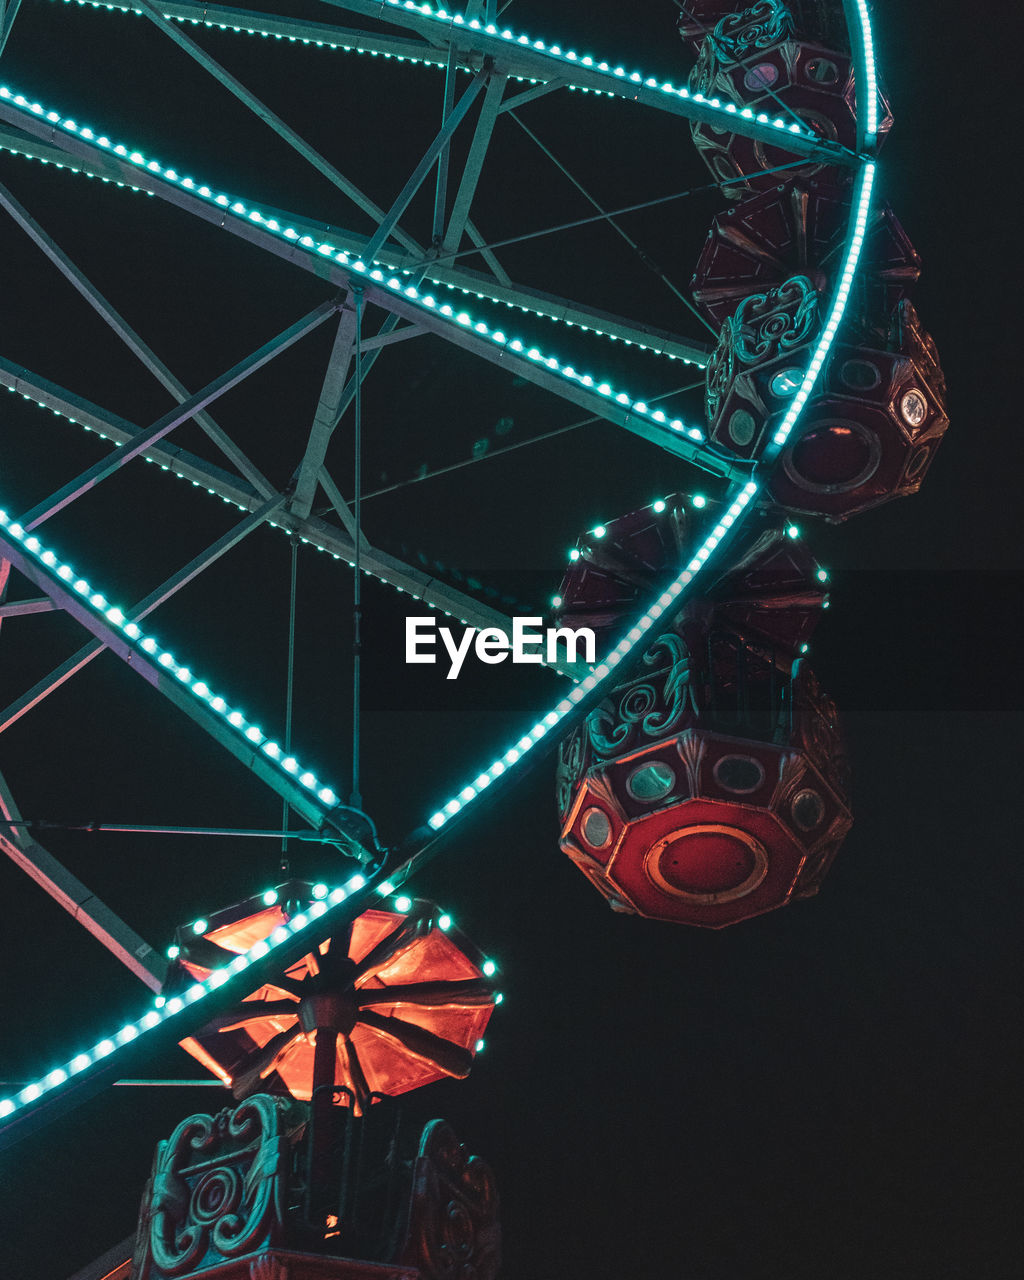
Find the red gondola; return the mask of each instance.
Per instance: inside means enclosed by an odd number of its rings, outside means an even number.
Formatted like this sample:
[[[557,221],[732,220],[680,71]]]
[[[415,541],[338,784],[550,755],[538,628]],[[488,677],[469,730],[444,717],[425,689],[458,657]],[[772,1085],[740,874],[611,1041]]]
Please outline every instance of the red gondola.
[[[717,929],[815,892],[850,825],[844,756],[834,708],[799,655],[826,598],[819,570],[803,546],[776,525],[749,533],[726,572],[711,581],[706,596],[692,600],[653,637],[641,661],[561,746],[558,779],[562,848],[618,910]],[[693,517],[676,498],[603,526],[603,536],[583,539],[562,588],[561,619],[609,626],[630,614],[638,578],[655,581],[678,572],[680,546],[693,545]]]
[[[358,1114],[378,1097],[398,1095],[446,1076],[466,1077],[496,1001],[493,979],[495,969],[433,903],[397,896],[389,907],[364,911],[344,935],[335,935],[181,1044],[231,1087],[237,1098],[257,1092],[286,1093],[305,1101],[320,1084],[339,1085]],[[176,931],[175,957],[163,992],[168,999],[263,940],[317,899],[314,885],[293,881]],[[326,1046],[326,1062],[316,1061]]]

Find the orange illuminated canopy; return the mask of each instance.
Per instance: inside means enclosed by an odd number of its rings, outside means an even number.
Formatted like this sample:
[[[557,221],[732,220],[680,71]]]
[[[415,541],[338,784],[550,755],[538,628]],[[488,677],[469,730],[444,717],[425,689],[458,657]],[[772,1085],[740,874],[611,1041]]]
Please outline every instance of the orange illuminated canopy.
[[[496,969],[452,924],[450,918],[431,902],[397,896],[387,908],[370,909],[181,1044],[231,1087],[238,1098],[257,1092],[286,1093],[306,1101],[322,1086],[335,1088],[338,1101],[360,1113],[378,1098],[400,1094],[447,1076],[463,1079],[468,1073],[496,1001],[492,977]],[[314,901],[314,886],[295,881],[177,931],[178,951],[163,991],[168,996],[209,974],[268,935]]]

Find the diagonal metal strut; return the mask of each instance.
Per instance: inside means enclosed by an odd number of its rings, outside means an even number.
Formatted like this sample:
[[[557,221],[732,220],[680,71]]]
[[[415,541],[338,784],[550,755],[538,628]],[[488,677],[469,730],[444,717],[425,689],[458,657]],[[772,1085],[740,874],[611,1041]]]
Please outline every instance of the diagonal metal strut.
[[[339,308],[340,301],[336,299],[323,303],[162,417],[148,429],[142,432],[129,444],[122,445],[111,454],[83,472],[23,516],[19,522],[27,529],[35,528],[116,471],[151,445],[158,442],[201,409],[226,392],[317,327]]]

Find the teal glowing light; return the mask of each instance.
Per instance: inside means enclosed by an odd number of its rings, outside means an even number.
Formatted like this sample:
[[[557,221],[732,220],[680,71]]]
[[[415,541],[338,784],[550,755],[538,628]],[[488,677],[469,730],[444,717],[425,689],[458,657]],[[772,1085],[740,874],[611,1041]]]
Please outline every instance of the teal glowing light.
[[[278,893],[275,889],[271,889],[264,892],[262,896],[262,900],[265,906],[270,907],[277,903],[278,899]]]
[[[658,499],[652,504],[652,508],[655,513],[660,513],[664,512],[666,508],[666,504],[664,500]]]
[[[105,624],[113,626],[138,650],[154,658],[162,669],[177,678],[197,700],[212,710],[251,747],[256,746],[283,771],[295,778],[325,812],[335,807],[340,801],[333,789],[321,784],[314,773],[303,768],[293,756],[284,757],[278,744],[268,740],[259,727],[251,723],[239,709],[230,707],[226,700],[212,692],[206,682],[193,680],[192,671],[161,646],[155,637],[144,632],[138,624],[128,620],[124,610],[110,604],[104,595],[94,591],[86,580],[77,576],[73,567],[63,561],[35,535],[30,535],[4,511],[0,509],[0,529],[17,542],[34,558],[49,577],[70,586]]]
[[[871,196],[876,169],[875,163],[867,160],[859,171],[850,236],[848,241],[846,255],[829,314],[799,389],[794,395],[765,455],[765,461],[772,461],[786,443],[812,391],[818,376],[831,348],[848,303],[854,277],[863,246],[870,209]]]
[[[631,654],[660,616],[677,602],[679,596],[701,570],[716,547],[746,511],[760,487],[756,480],[750,480],[732,497],[727,510],[688,565],[637,622],[615,649],[563,700],[485,772],[428,820],[431,827],[437,831],[467,804],[488,784],[521,758],[595,688],[610,677],[618,665]],[[777,452],[785,443],[796,422],[830,348],[843,315],[862,248],[875,172],[874,162],[866,161],[858,174],[855,209],[846,256],[832,308],[803,381],[773,441]],[[71,1076],[116,1051],[114,1039],[101,1040],[92,1050],[76,1055],[66,1066],[53,1069],[12,1097],[0,1100],[0,1118],[6,1118],[64,1083]],[[122,1026],[115,1039],[123,1045],[176,1015],[187,1005],[203,998],[227,979],[220,969],[207,982],[194,984],[187,992],[146,1013],[138,1023]],[[877,88],[874,81],[874,55],[865,0],[854,0],[861,31],[862,51],[868,70],[864,131],[871,141],[877,130]],[[61,581],[72,582],[75,576],[69,565],[64,565],[34,537],[27,539],[25,530],[0,510],[0,526]],[[255,961],[305,928],[327,908],[324,902],[316,902],[307,916],[296,916],[286,928],[279,928],[232,963]],[[191,191],[197,190],[193,179],[180,179],[173,170],[162,169],[156,161],[145,161],[141,153],[129,153],[120,143],[112,150]],[[105,616],[144,652],[154,652],[159,648],[151,637],[145,637],[135,624],[125,624],[112,617],[104,600]],[[384,0],[388,6],[409,8],[445,22],[465,23],[457,14],[454,18],[408,0]],[[45,114],[45,109],[0,85],[0,97],[37,116]],[[50,112],[51,123],[90,141],[93,132]],[[85,598],[92,594],[88,582],[78,579],[73,588]],[[408,911],[413,903],[405,896],[395,899],[396,910]],[[345,899],[346,889],[335,889],[328,897],[332,905]],[[229,711],[222,699],[215,698],[208,704],[223,715]],[[501,32],[501,39],[530,44],[526,37],[513,37],[511,32]],[[279,229],[254,211],[248,216],[273,230]],[[360,875],[349,882],[348,890],[364,887],[366,881]],[[689,97],[688,91],[665,84],[661,90]],[[290,773],[300,772],[297,764],[291,757],[284,764]],[[198,195],[217,200],[208,187],[198,187]],[[665,415],[659,411],[650,415],[653,421],[665,423]],[[582,65],[594,67],[594,60],[587,55],[579,59]],[[109,139],[99,137],[94,145],[111,148]],[[282,233],[289,239],[299,238],[291,228]],[[582,385],[593,386],[592,378],[578,377]],[[534,41],[533,48],[544,51],[544,42]],[[674,430],[684,430],[682,423],[667,424]],[[577,61],[577,54],[565,54],[567,61]],[[625,75],[623,68],[616,68],[610,75]],[[555,56],[564,56],[553,46],[548,52]],[[365,270],[365,264],[355,263],[352,270]],[[802,132],[802,125],[787,126],[792,131]],[[798,530],[791,525],[789,535],[798,537]],[[482,1039],[476,1043],[477,1052],[484,1050]],[[709,105],[719,110],[721,104],[713,99]],[[180,670],[172,658],[168,669]],[[608,72],[608,63],[598,65],[598,69]],[[657,81],[647,80],[644,85],[656,87]],[[767,116],[761,115],[758,122],[770,123]],[[316,247],[310,237],[303,237],[311,247]],[[695,101],[705,101],[700,95],[693,95]],[[637,72],[628,78],[636,83]],[[516,343],[508,343],[509,348],[515,350]],[[780,120],[775,126],[787,128]],[[349,256],[338,254],[338,261]]]
[[[705,507],[707,503],[707,500],[705,496],[700,494],[694,494],[691,500],[692,504],[695,508],[701,509]]]
[[[691,560],[604,661],[579,682],[561,701],[473,782],[459,791],[429,818],[429,826],[437,832],[477,797],[483,789],[482,780],[493,781],[524,756],[568,715],[578,703],[610,676],[628,654],[636,648],[653,625],[676,601],[681,592],[692,582],[722,539],[746,510],[760,486],[754,481],[748,481],[736,493],[725,513]],[[605,533],[606,527],[598,526]]]

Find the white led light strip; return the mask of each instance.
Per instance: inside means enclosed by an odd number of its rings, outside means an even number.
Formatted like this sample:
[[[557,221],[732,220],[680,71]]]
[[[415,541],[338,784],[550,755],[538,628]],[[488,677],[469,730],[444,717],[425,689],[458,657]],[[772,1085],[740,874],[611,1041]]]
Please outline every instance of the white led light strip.
[[[642,640],[658,620],[676,601],[681,592],[693,581],[722,539],[735,524],[757,493],[760,485],[752,480],[743,486],[718,523],[685,568],[604,660],[525,735],[473,781],[445,803],[429,820],[431,829],[439,830],[563,721],[579,702],[611,674]]]
[[[190,17],[180,13],[163,13],[164,18],[186,25],[202,26],[212,29],[282,40],[288,43],[381,57],[399,62],[443,68],[448,64],[446,58],[423,56],[394,53],[362,47],[356,44],[338,39],[299,36],[251,24],[241,25],[223,19],[217,20],[209,16],[201,19]],[[140,16],[145,16],[142,10],[134,8],[129,3],[115,4],[106,3],[102,0],[62,0],[67,4]]]
[[[315,885],[313,891],[314,900],[307,909],[276,928],[272,933],[179,995],[168,998],[158,995],[154,1007],[135,1022],[124,1025],[121,1029],[24,1088],[16,1094],[0,1101],[0,1119],[5,1119],[87,1068],[157,1027],[225,984],[228,980],[294,937],[327,912],[367,885],[366,878],[357,874],[342,888],[328,890],[327,885]],[[386,899],[395,895],[391,907],[400,914],[409,911],[413,904],[407,895],[399,895],[394,884],[383,882],[376,889],[377,894]],[[495,977],[499,966],[490,958],[483,960],[481,971],[486,977]],[[453,918],[445,911],[437,919],[437,927],[446,933],[453,925]],[[262,897],[268,906],[277,901],[276,892],[270,891]],[[502,993],[495,993],[495,1005],[503,1002]],[[485,1042],[477,1041],[476,1052],[482,1051]],[[207,922],[196,921],[205,928]]]
[[[90,609],[106,623],[116,627],[136,649],[154,659],[161,668],[174,677],[198,700],[220,716],[250,748],[258,749],[283,773],[299,783],[326,813],[341,802],[337,795],[258,727],[214,692],[186,666],[182,664],[151,635],[145,632],[116,605],[112,604],[70,565],[45,546],[37,536],[27,531],[4,511],[0,509],[0,525],[7,535],[19,543],[50,575],[75,592]]]
[[[861,49],[863,54],[866,76],[866,93],[857,95],[858,111],[864,111],[864,131],[866,143],[871,147],[876,139],[878,123],[878,95],[877,74],[869,13],[866,0],[854,0],[861,38]]]
[[[178,172],[90,129],[0,84],[0,98],[82,140],[183,189],[241,220],[245,220],[311,254],[330,259],[344,268],[363,275],[390,292],[412,302],[426,313],[436,314],[506,350],[542,366],[569,383],[584,387],[623,407],[632,415],[702,445],[705,441],[704,432],[677,419],[671,419],[661,410],[651,410],[645,401],[636,398],[543,352],[486,324],[422,291],[395,275],[388,276],[380,267],[370,264],[328,242],[314,239],[244,203]]]
[[[611,77],[625,87],[638,86],[657,91],[668,98],[690,101],[723,115],[755,121],[772,129],[799,136],[808,141],[818,140],[812,131],[797,121],[790,122],[714,97],[708,98],[699,92],[691,93],[688,88],[647,76],[638,71],[627,72],[624,67],[551,44],[475,18],[467,20],[464,15],[408,0],[384,0],[380,7],[403,10],[422,18],[427,18],[450,30],[454,28],[484,34],[500,41],[509,47],[543,54],[562,64],[561,75],[569,74],[574,67]],[[169,13],[167,18],[196,25],[214,26],[248,34],[270,35],[307,44],[331,44],[328,41],[308,40],[250,26],[243,27],[205,19],[189,19]],[[89,7],[115,9],[121,7],[107,5],[91,0],[77,0]],[[357,47],[344,44],[330,45],[348,51],[365,52]],[[597,93],[602,92],[589,86],[570,85],[566,87]],[[431,65],[442,66],[446,63],[431,61]]]
[[[203,981],[195,983],[180,995],[163,1001],[136,1021],[125,1025],[109,1038],[105,1038],[12,1096],[0,1101],[0,1119],[6,1118],[99,1061],[157,1027],[222,986],[232,977],[306,929],[312,923],[366,884],[365,877],[356,874],[345,887],[333,890],[322,899],[312,903],[308,909],[277,928],[265,939],[258,941],[247,951],[238,955],[225,966],[213,972]]]
[[[819,373],[830,350],[845,312],[864,241],[876,165],[870,161],[864,163],[858,176],[858,191],[846,259],[833,300],[830,313],[802,382],[772,439],[772,450],[764,456],[770,462],[788,439],[813,389]]]
[[[721,541],[749,507],[760,487],[754,478],[741,487],[720,520],[685,568],[602,662],[508,751],[433,814],[428,823],[436,833],[563,721],[573,708],[614,672],[701,571]],[[229,964],[120,1031],[0,1103],[0,1120],[10,1116],[79,1072],[136,1039],[224,984],[228,979],[304,929],[355,890],[366,886],[364,877],[356,875],[344,889],[336,889]],[[202,682],[191,683],[191,674],[122,615],[73,571],[0,510],[0,525],[52,572],[66,582],[97,611],[192,689],[193,694],[208,701],[250,741],[268,746],[261,732],[211,694]],[[803,383],[774,442],[780,446],[791,431],[830,348],[848,302],[850,287],[861,252],[875,170],[875,164],[865,161],[859,176],[859,188],[846,261],[831,312]],[[870,56],[870,35],[863,0],[857,0],[864,42]],[[313,789],[319,785],[310,773],[299,780]],[[387,896],[395,891],[390,882],[380,885],[379,892]],[[300,767],[293,759],[287,773],[297,773]],[[408,0],[405,7],[418,8]]]
[[[570,694],[482,774],[452,797],[428,821],[436,832],[483,792],[488,786],[565,719],[569,712],[620,664],[702,568],[728,530],[744,512],[761,486],[755,478],[742,487],[718,524],[677,579],[631,629],[609,656],[572,690]],[[759,464],[758,472],[768,466],[792,431],[828,355],[847,306],[864,239],[875,172],[875,163],[865,160],[858,175],[858,190],[851,222],[846,258],[829,316],[802,383],[780,427],[773,438],[774,451]],[[868,56],[869,78],[868,111],[876,99],[871,38],[864,0],[857,0],[862,38]],[[411,0],[406,0],[405,7],[415,8]],[[396,5],[401,0],[387,0]]]

